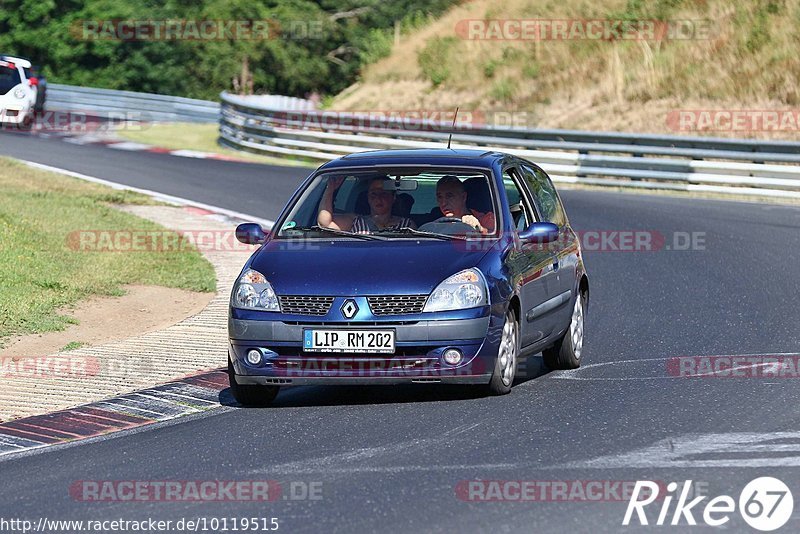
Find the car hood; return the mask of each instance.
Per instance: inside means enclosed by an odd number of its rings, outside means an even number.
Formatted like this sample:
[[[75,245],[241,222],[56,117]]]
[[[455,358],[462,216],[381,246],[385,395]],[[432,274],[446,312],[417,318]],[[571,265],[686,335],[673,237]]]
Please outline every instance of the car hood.
[[[320,295],[343,296],[401,294],[428,294],[446,278],[462,270],[476,266],[487,251],[486,241],[421,241],[409,240],[377,241],[325,240],[309,241],[274,240],[265,244],[252,260],[251,267],[264,275],[279,295]]]

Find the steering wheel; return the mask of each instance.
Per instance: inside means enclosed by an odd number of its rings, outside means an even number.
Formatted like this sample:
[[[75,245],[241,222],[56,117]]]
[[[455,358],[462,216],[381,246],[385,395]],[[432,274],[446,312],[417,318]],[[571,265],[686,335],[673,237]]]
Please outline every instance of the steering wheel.
[[[425,224],[420,227],[420,230],[428,231],[450,235],[459,235],[472,232],[476,232],[474,228],[468,224],[463,222],[460,218],[444,216]]]

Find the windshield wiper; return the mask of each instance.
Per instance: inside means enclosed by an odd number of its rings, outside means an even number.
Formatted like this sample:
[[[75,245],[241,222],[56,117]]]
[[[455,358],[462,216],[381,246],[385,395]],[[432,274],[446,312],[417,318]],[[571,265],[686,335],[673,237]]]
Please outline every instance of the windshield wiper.
[[[466,240],[466,236],[450,235],[431,232],[423,231],[408,227],[404,227],[397,229],[380,231],[379,234],[404,234],[414,236],[426,237],[444,240]]]
[[[359,234],[337,229],[319,226],[320,225],[312,225],[314,226],[302,227],[296,227],[285,229],[291,231],[298,231],[305,232],[314,231],[324,233],[329,233],[340,236],[366,240],[385,240],[386,238],[375,236],[368,234]]]

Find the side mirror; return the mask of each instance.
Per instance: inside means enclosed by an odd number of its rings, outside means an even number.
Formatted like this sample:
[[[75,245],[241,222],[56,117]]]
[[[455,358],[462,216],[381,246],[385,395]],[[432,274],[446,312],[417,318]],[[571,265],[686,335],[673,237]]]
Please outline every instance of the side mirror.
[[[34,77],[31,77],[29,80],[29,85],[32,87],[36,87],[39,85],[39,81],[38,78]]]
[[[267,237],[260,225],[256,223],[245,223],[237,226],[235,233],[238,240],[242,243],[252,245],[260,245],[267,241]]]
[[[547,222],[537,222],[531,224],[522,232],[519,235],[520,240],[524,243],[539,243],[541,244],[553,242],[559,239],[559,227],[553,223]]]

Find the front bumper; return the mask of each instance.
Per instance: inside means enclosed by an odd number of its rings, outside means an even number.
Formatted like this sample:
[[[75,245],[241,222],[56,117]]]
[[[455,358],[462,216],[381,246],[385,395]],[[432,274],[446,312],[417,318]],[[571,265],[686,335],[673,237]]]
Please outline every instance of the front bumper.
[[[7,105],[0,102],[0,124],[5,124],[18,125],[22,124],[31,113],[30,107],[16,104],[11,105]]]
[[[332,324],[325,322],[310,323],[229,318],[229,353],[235,371],[237,383],[271,385],[340,384],[386,384],[423,383],[483,384],[489,383],[494,367],[502,325],[498,325],[486,308],[484,316],[460,319]],[[365,354],[307,353],[302,350],[303,330],[313,328],[357,329],[391,329],[395,331],[395,354]],[[463,353],[463,360],[457,365],[448,365],[442,358],[443,351],[455,347]],[[262,354],[262,361],[256,366],[246,361],[247,351],[257,348]]]

